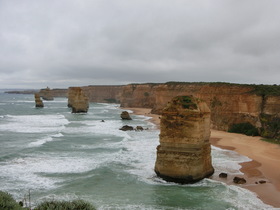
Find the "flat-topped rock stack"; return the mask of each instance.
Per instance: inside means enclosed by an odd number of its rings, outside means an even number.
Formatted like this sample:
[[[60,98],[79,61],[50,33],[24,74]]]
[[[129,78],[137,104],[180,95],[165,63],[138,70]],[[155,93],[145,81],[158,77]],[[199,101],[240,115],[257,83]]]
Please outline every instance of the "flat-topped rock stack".
[[[49,101],[54,100],[54,99],[51,89],[48,87],[44,89],[41,89],[39,95],[40,93],[40,95],[43,99],[44,100],[48,100]]]
[[[40,97],[40,94],[39,93],[35,93],[34,95],[35,101],[35,107],[39,108],[43,108],[44,106],[44,105]]]
[[[85,95],[80,87],[71,87],[70,89],[69,87],[68,98],[68,107],[71,107],[72,109],[72,113],[87,113],[89,106],[89,101],[87,96]]]
[[[175,182],[184,184],[187,183],[193,183],[207,177],[211,176],[214,172],[211,159],[211,149],[209,141],[210,135],[210,110],[205,102],[191,96],[177,96],[163,109],[161,120],[160,129],[161,130],[160,137],[160,144],[157,148],[157,157],[155,165],[155,171],[157,175],[167,181]]]

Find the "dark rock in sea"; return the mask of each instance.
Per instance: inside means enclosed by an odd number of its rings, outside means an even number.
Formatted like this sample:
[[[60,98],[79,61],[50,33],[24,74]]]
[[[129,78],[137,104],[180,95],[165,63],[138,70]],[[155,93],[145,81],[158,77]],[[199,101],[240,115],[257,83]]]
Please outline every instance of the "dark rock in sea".
[[[247,181],[243,178],[239,177],[234,177],[233,182],[237,184],[245,184],[246,182]]]
[[[123,111],[120,116],[122,119],[123,120],[132,120],[132,119],[127,111]]]
[[[101,120],[101,122],[106,122],[103,120]]]
[[[125,125],[123,127],[118,130],[127,131],[131,131],[135,129],[131,126]]]
[[[266,181],[264,180],[260,180],[259,183],[262,184],[266,183]]]
[[[221,178],[227,178],[228,174],[226,173],[220,173],[219,176]]]
[[[143,131],[144,130],[142,126],[136,126],[136,129],[134,130],[139,131]]]

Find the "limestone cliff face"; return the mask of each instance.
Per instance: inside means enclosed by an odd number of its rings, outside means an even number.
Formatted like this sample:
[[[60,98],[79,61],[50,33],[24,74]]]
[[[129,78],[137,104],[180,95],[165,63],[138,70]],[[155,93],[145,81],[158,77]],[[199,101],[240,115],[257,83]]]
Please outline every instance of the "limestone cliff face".
[[[191,83],[187,84],[173,83],[167,83],[165,84],[150,84],[128,85],[124,87],[121,102],[121,106],[128,107],[141,107],[152,108],[152,113],[161,114],[163,108],[174,96],[192,95],[205,101],[211,110],[211,124],[212,128],[220,130],[227,130],[234,124],[248,122],[256,127],[263,133],[262,129],[266,129],[274,125],[266,126],[264,128],[265,120],[261,120],[264,113],[266,118],[274,118],[273,122],[277,122],[279,118],[280,106],[280,96],[266,96],[258,95],[253,92],[253,87],[248,85],[222,84],[209,84]],[[279,125],[278,131],[280,131],[280,127]],[[280,138],[280,133],[277,137]]]
[[[51,91],[49,87],[48,87],[44,89],[42,89],[40,90],[40,94],[44,101],[45,100],[54,100],[54,98]]]
[[[163,109],[162,114],[160,127],[161,131],[160,136],[160,144],[157,148],[157,158],[155,166],[155,172],[161,177],[166,180],[181,183],[190,183],[198,181],[213,174],[214,170],[211,161],[211,150],[209,141],[210,135],[210,110],[205,102],[202,101],[191,96],[180,96],[175,98]]]
[[[118,85],[112,86],[101,85],[98,85],[94,86],[85,86],[81,87],[83,91],[88,98],[90,102],[109,103],[120,103],[120,100],[123,86],[116,86]]]
[[[35,93],[34,95],[35,101],[35,107],[40,108],[44,107],[44,105],[40,97],[40,94],[39,93]]]
[[[85,113],[88,111],[89,105],[88,97],[84,94],[82,88],[78,87],[70,87],[68,91],[68,107],[72,107],[72,113]]]
[[[46,89],[41,89],[39,92],[40,96],[45,100],[54,100],[54,97],[67,97],[67,95],[68,89],[52,89],[48,88]]]

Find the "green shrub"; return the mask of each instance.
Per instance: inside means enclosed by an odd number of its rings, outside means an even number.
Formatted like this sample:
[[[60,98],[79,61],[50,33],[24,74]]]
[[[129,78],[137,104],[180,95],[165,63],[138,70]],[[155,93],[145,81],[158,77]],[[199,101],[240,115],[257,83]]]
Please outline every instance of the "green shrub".
[[[81,200],[75,200],[73,201],[46,201],[38,205],[34,210],[95,210],[95,208],[89,203],[85,201]]]
[[[258,136],[259,134],[258,129],[251,124],[247,122],[245,123],[233,124],[228,131],[229,132],[233,133],[237,133],[244,134],[250,136]]]
[[[9,193],[4,192],[0,191],[0,209],[7,210],[20,210],[25,209],[21,207],[13,198]]]

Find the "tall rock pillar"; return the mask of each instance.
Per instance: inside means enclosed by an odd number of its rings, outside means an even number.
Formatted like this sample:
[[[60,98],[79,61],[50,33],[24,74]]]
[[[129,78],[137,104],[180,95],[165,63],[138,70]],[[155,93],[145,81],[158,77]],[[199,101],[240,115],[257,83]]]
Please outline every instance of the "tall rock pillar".
[[[40,97],[39,93],[35,93],[34,95],[35,101],[35,107],[38,108],[43,108],[44,106],[44,105]]]
[[[161,131],[160,136],[160,144],[157,148],[157,157],[155,165],[155,171],[157,175],[167,181],[182,183],[192,183],[200,180],[213,174],[214,170],[211,159],[211,149],[209,141],[210,135],[210,110],[205,102],[191,96],[177,96],[163,109],[160,127]]]
[[[69,87],[68,98],[68,107],[72,107],[72,113],[86,113],[88,110],[89,106],[89,102],[88,98],[84,93],[80,87],[71,87],[70,89]]]

